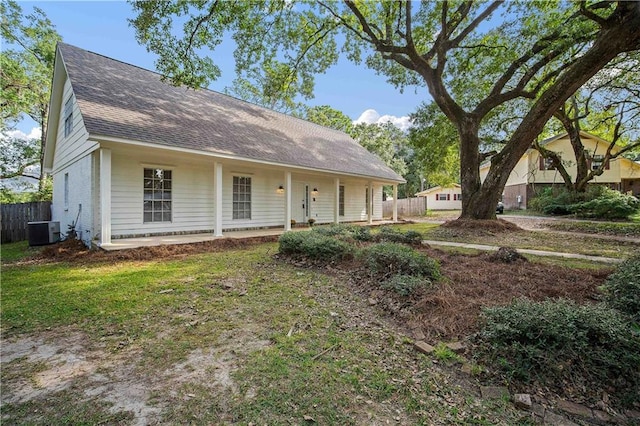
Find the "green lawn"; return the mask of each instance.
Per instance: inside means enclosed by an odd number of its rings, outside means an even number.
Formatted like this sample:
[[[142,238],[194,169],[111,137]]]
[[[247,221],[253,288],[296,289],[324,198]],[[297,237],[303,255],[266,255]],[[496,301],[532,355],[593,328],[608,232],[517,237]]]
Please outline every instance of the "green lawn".
[[[416,223],[396,226],[400,229],[407,230],[411,229],[422,233],[426,240],[434,240],[500,246],[506,246],[516,248],[541,250],[618,258],[626,258],[639,249],[637,242],[623,242],[579,235],[539,231],[525,231],[501,233],[488,231],[471,233],[463,230],[441,227],[437,224],[425,223]]]
[[[435,359],[415,352],[409,339],[397,331],[341,279],[288,265],[273,258],[278,246],[270,242],[243,250],[187,255],[165,260],[88,264],[15,262],[30,251],[21,243],[2,246],[2,296],[1,313],[3,346],[24,340],[59,345],[70,352],[80,345],[86,353],[87,373],[71,377],[66,388],[42,385],[42,376],[61,367],[56,363],[24,356],[2,364],[3,398],[32,383],[39,383],[40,395],[23,401],[2,404],[2,419],[5,424],[132,424],[136,418],[132,411],[116,407],[97,383],[127,383],[130,388],[148,390],[140,404],[158,412],[156,420],[164,424],[305,424],[313,420],[319,424],[359,424],[397,422],[410,424],[527,424],[527,416],[503,400],[480,400],[474,377],[461,375],[459,362],[433,364]],[[120,398],[132,398],[126,391]]]

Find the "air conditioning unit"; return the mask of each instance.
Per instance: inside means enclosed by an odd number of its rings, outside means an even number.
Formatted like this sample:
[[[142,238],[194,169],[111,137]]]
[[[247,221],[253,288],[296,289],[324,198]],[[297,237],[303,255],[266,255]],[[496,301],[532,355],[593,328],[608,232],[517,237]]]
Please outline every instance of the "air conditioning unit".
[[[28,236],[29,246],[34,246],[52,244],[60,240],[60,223],[52,221],[41,221],[39,222],[28,222]]]

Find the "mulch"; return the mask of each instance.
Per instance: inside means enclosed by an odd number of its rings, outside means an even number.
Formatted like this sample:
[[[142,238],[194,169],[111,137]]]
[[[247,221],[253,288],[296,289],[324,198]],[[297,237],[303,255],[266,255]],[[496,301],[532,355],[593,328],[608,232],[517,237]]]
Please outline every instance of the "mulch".
[[[70,262],[86,264],[120,261],[141,261],[180,257],[187,255],[211,252],[245,249],[261,243],[277,241],[278,236],[264,236],[241,239],[225,238],[203,242],[186,244],[164,245],[112,251],[106,251],[98,249],[91,250],[78,240],[69,240],[46,247],[41,252],[26,260],[34,262]]]
[[[412,329],[420,329],[429,341],[461,339],[479,330],[482,307],[505,305],[517,298],[525,297],[538,302],[547,299],[566,298],[581,303],[594,303],[598,297],[598,287],[602,285],[612,270],[604,269],[591,270],[570,268],[527,261],[519,258],[509,251],[503,256],[498,256],[494,253],[483,253],[475,255],[451,253],[428,247],[417,248],[440,263],[443,277],[437,284],[410,297],[399,296],[391,291],[381,291],[378,278],[367,276],[358,263],[352,260],[328,266],[313,262],[279,256],[280,259],[292,261],[296,266],[315,269],[319,272],[342,275],[364,298],[372,294],[381,301],[380,306]],[[120,261],[146,261],[182,257],[193,254],[243,249],[262,243],[277,241],[277,235],[242,239],[227,238],[199,243],[145,247],[116,251],[90,250],[79,241],[67,241],[47,247],[26,262],[70,262],[84,264],[93,264]],[[504,227],[492,220],[490,227],[482,227],[471,232],[483,232]],[[466,226],[460,220],[455,227]]]

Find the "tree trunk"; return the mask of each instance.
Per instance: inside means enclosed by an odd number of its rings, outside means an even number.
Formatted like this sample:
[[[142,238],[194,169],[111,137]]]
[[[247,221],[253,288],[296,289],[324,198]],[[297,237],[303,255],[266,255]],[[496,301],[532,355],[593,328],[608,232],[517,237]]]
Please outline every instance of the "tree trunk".
[[[465,116],[458,125],[458,131],[460,135],[460,147],[461,165],[465,165],[461,170],[462,210],[460,219],[496,219],[496,206],[501,194],[501,188],[486,188],[481,184],[479,171],[481,159],[479,152],[480,141],[478,135],[479,126],[477,120],[470,116]]]

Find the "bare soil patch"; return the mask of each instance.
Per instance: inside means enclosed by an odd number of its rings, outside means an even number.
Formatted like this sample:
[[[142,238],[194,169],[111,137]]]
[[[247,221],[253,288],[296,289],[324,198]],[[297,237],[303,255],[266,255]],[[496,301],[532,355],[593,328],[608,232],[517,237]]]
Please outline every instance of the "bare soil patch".
[[[59,262],[68,261],[85,264],[119,261],[142,261],[162,259],[194,254],[247,248],[261,243],[277,241],[278,236],[264,236],[239,239],[233,238],[226,238],[210,241],[186,244],[164,245],[114,251],[91,250],[78,240],[69,240],[46,247],[39,253],[23,262],[39,263],[51,261]]]

